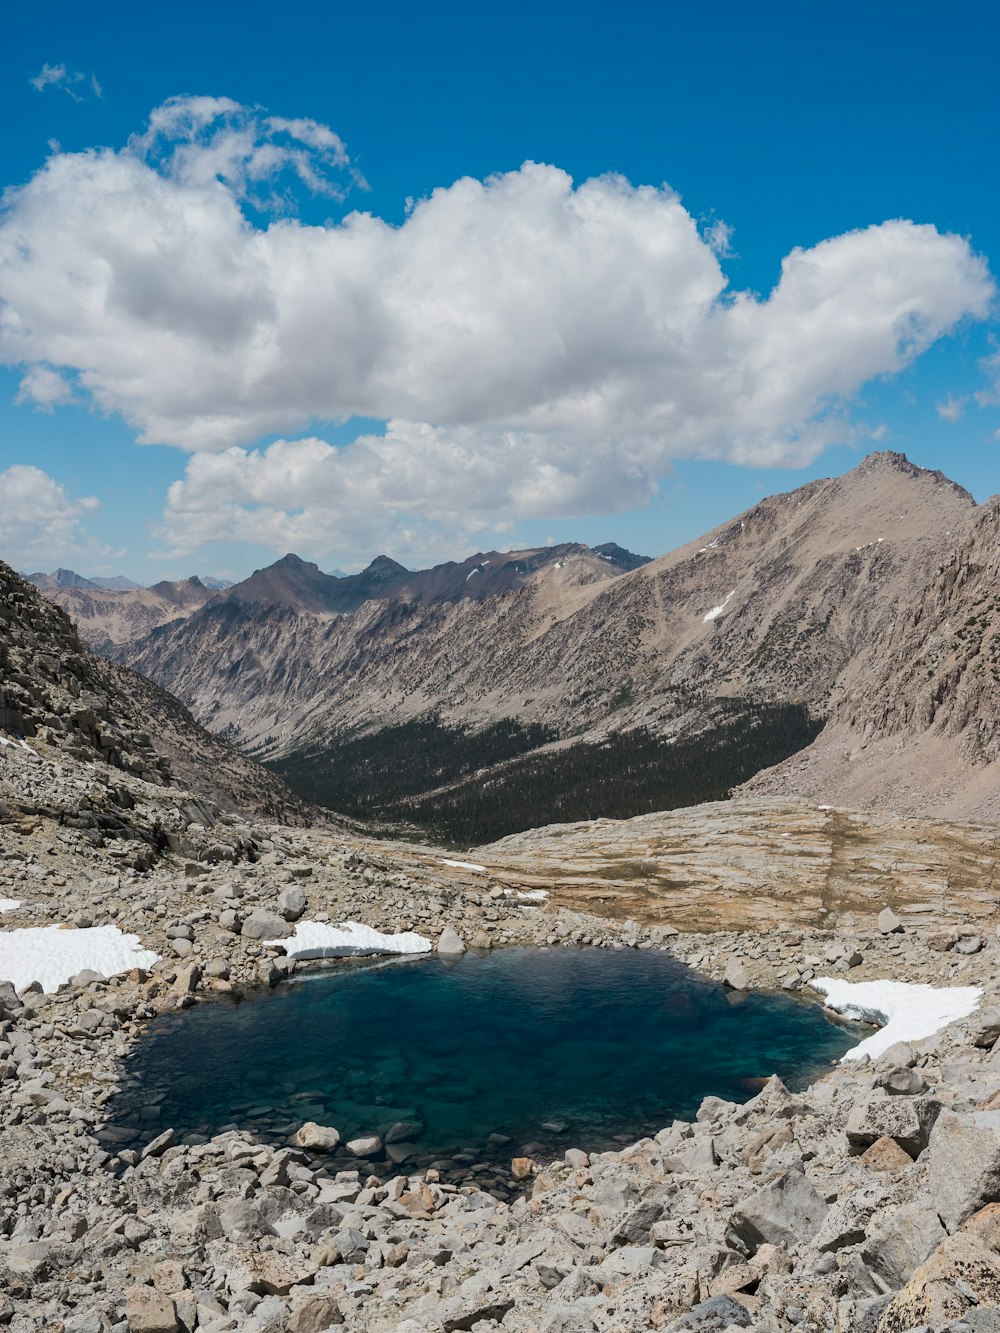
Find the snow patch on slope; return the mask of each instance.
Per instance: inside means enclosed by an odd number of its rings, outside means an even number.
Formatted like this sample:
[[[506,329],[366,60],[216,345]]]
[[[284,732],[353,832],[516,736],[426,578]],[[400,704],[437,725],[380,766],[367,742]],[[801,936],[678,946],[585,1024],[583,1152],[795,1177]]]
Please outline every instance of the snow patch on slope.
[[[853,1060],[868,1056],[876,1058],[896,1042],[918,1041],[936,1033],[949,1024],[969,1016],[977,1007],[984,993],[980,987],[946,987],[884,980],[855,983],[833,978],[816,978],[810,984],[825,996],[826,1006],[844,1017],[880,1025],[880,1030],[847,1052],[841,1059]]]
[[[138,936],[123,933],[117,926],[102,926],[83,929],[71,929],[54,925],[43,927],[29,927],[0,932],[0,981],[11,981],[18,992],[37,980],[46,993],[52,993],[79,972],[88,969],[108,977],[139,967],[149,968],[159,960],[159,955],[142,947]]]
[[[703,624],[712,621],[722,614],[735,592],[734,588],[725,598],[722,603],[710,609],[703,617]]]
[[[360,923],[349,921],[337,926],[322,922],[301,921],[296,924],[295,936],[284,939],[264,941],[265,946],[282,948],[288,957],[298,959],[361,956],[376,954],[417,954],[431,951],[431,941],[415,932],[386,934]]]

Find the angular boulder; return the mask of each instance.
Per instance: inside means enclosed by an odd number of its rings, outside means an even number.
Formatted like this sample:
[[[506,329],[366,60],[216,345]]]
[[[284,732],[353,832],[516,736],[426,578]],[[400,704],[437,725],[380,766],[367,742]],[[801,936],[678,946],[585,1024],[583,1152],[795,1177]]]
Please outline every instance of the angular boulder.
[[[1000,1038],[1000,1006],[992,1005],[978,1011],[974,1016],[970,1024],[970,1040],[973,1045],[980,1048],[992,1048]]]
[[[931,1132],[940,1112],[940,1103],[933,1098],[890,1095],[883,1089],[877,1089],[855,1103],[848,1119],[846,1133],[851,1150],[858,1156],[881,1138],[891,1138],[914,1159],[927,1146]]]
[[[458,956],[466,953],[466,946],[464,942],[452,926],[448,925],[444,928],[439,936],[435,947],[438,954],[448,956]]]
[[[879,931],[883,934],[901,933],[904,927],[901,919],[887,906],[880,913],[877,920],[877,926]]]
[[[873,1226],[861,1249],[861,1259],[882,1293],[898,1291],[945,1238],[946,1234],[935,1209],[929,1202],[903,1205]]]
[[[345,1147],[348,1153],[355,1157],[362,1158],[373,1156],[383,1151],[383,1142],[381,1138],[375,1135],[370,1135],[357,1138],[346,1143]]]
[[[292,926],[281,917],[266,911],[255,910],[242,922],[241,935],[245,938],[254,940],[283,939],[289,937],[294,933]]]
[[[315,1152],[332,1152],[339,1144],[342,1137],[336,1128],[321,1125],[316,1122],[311,1121],[303,1123],[293,1136],[292,1141],[295,1145]]]
[[[915,1272],[886,1308],[877,1325],[878,1333],[908,1333],[916,1329],[943,1329],[961,1320],[968,1313],[991,1312],[1000,1304],[1000,1257],[975,1236],[964,1233],[947,1237]],[[977,1323],[974,1327],[989,1328],[989,1323]]]
[[[818,1232],[828,1212],[828,1206],[802,1173],[794,1170],[784,1173],[741,1204],[730,1218],[729,1232],[753,1255],[762,1244],[784,1245],[789,1248],[811,1240]]]
[[[307,902],[305,893],[300,886],[291,886],[280,893],[278,897],[278,909],[285,921],[294,922],[302,916],[306,908]]]
[[[928,1163],[928,1186],[942,1221],[949,1232],[953,1232],[969,1217],[987,1204],[1000,1200],[1000,1110],[961,1114],[946,1110],[939,1116],[930,1137]]]
[[[172,1298],[148,1286],[138,1286],[126,1291],[125,1316],[130,1333],[178,1333],[180,1327],[175,1304]]]
[[[742,960],[738,958],[732,958],[727,962],[723,978],[723,985],[730,989],[741,992],[750,990],[753,985],[748,971]]]

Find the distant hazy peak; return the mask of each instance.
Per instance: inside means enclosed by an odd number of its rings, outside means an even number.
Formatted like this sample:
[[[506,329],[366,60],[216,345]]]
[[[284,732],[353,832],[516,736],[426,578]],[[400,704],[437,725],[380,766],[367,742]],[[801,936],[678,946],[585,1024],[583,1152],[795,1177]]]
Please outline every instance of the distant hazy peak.
[[[362,576],[385,578],[395,577],[409,572],[406,567],[383,553],[375,557],[362,573]]]
[[[96,589],[99,585],[69,569],[59,568],[50,573],[38,572],[25,575],[26,580],[42,591],[51,590],[57,588],[77,588]]]

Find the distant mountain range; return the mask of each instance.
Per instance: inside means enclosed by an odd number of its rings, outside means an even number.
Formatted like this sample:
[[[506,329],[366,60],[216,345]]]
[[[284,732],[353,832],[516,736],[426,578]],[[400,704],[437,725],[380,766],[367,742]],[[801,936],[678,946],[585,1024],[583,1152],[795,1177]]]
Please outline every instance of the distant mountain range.
[[[109,576],[83,576],[70,569],[59,568],[49,573],[38,572],[23,575],[26,579],[40,590],[49,594],[64,589],[98,589],[121,592],[137,591],[149,586],[137,583],[122,575]],[[212,576],[193,576],[208,588],[218,591],[232,586],[232,581]]]
[[[410,823],[467,844],[549,821],[627,814],[718,797],[737,787],[894,810],[999,819],[1000,654],[992,589],[1000,572],[1000,503],[979,506],[962,487],[896,453],[875,453],[849,473],[773,497],[668,555],[651,561],[615,547],[560,546],[477,556],[414,572],[381,555],[359,574],[336,578],[291,554],[221,593],[195,586],[157,610],[161,623],[91,620],[91,638],[105,633],[104,650],[180,696],[203,724],[265,761],[310,799],[397,827]],[[64,605],[94,593],[65,587],[53,595]]]

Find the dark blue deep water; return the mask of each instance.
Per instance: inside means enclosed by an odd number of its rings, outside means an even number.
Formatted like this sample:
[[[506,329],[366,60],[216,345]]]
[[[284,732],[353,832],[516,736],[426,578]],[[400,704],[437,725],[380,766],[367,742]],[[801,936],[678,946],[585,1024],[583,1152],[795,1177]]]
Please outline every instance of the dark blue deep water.
[[[345,1140],[407,1122],[397,1141],[371,1165],[384,1172],[393,1160],[415,1167],[444,1162],[444,1170],[486,1172],[520,1154],[558,1154],[570,1146],[599,1151],[655,1132],[677,1117],[691,1118],[706,1094],[744,1101],[774,1072],[794,1088],[817,1076],[858,1040],[859,1028],[830,1021],[818,1004],[783,995],[731,993],[660,952],[565,949],[507,949],[450,962],[431,957],[387,963],[353,962],[238,1001],[217,999],[155,1020],[131,1056],[123,1091],[110,1109],[120,1142],[129,1128],[138,1147],[168,1126],[193,1141],[231,1127],[251,1129],[270,1141],[285,1141],[306,1120],[337,1127]]]

